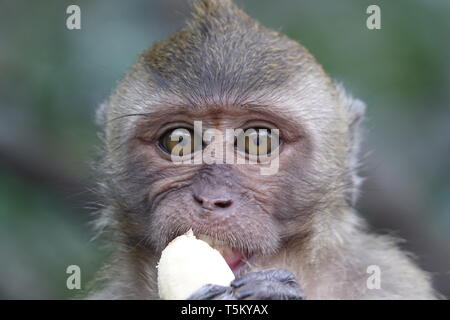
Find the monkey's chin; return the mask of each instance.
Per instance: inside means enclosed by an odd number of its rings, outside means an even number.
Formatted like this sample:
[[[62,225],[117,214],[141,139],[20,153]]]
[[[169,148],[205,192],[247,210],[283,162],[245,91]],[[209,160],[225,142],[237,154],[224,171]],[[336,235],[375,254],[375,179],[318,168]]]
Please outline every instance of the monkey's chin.
[[[245,268],[248,264],[249,256],[238,250],[230,247],[224,242],[208,236],[200,234],[196,235],[197,238],[206,242],[212,247],[220,252],[223,257],[230,268],[236,276],[242,274]]]

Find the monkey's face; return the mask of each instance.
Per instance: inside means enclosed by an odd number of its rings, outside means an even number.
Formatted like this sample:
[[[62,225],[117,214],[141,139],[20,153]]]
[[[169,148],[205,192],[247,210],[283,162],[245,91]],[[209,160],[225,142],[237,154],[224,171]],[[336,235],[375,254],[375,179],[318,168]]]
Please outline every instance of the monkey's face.
[[[116,174],[116,184],[121,195],[115,195],[121,210],[119,218],[124,232],[132,243],[150,247],[158,252],[172,239],[190,229],[199,237],[205,240],[220,251],[235,273],[250,259],[257,257],[269,257],[294,235],[298,237],[308,236],[310,221],[314,212],[318,210],[328,187],[332,187],[325,170],[320,173],[314,168],[323,157],[315,155],[320,149],[319,143],[314,150],[312,142],[321,140],[313,134],[315,123],[302,122],[283,107],[255,105],[209,105],[202,108],[191,108],[187,106],[167,106],[138,117],[118,131],[131,130],[127,142],[114,149],[115,159],[124,164],[125,170],[121,173]],[[199,155],[203,156],[200,162],[182,163],[174,161],[173,155],[178,145],[183,147],[177,151],[178,159],[193,160]],[[269,162],[258,161],[258,154],[274,155]],[[244,136],[241,144],[238,128],[251,134]],[[263,174],[261,169],[270,167],[274,169],[268,174]],[[217,130],[213,138],[205,133],[212,129]],[[200,121],[202,127],[198,133],[196,125]],[[207,152],[213,145],[215,152]],[[236,133],[230,136],[232,129]]]
[[[224,112],[216,108],[202,115],[181,117],[177,116],[171,117],[157,129],[156,140],[140,136],[141,143],[139,147],[142,159],[152,165],[154,171],[164,173],[149,187],[148,200],[151,205],[148,215],[148,231],[159,248],[163,247],[174,237],[192,228],[195,234],[220,250],[234,272],[252,255],[269,254],[275,251],[280,242],[280,222],[276,219],[282,208],[277,203],[286,187],[287,177],[283,178],[283,174],[262,175],[260,170],[263,165],[256,162],[249,165],[249,158],[258,153],[275,153],[271,148],[275,146],[273,139],[284,139],[278,147],[285,154],[291,152],[293,147],[286,138],[276,136],[270,131],[277,126],[263,117],[250,116],[250,112],[232,113]],[[193,164],[174,163],[170,156],[175,146],[180,140],[189,146],[182,151],[184,159],[200,155],[204,158],[199,163]],[[225,132],[236,129],[254,129],[254,133],[246,137],[239,136],[227,141]],[[195,133],[192,124],[194,119],[201,121],[204,131]],[[204,132],[213,127],[216,131],[214,139],[205,139]],[[216,150],[224,150],[222,155],[207,152],[214,145]],[[200,142],[198,149],[193,142],[195,134],[203,136],[198,138]],[[226,152],[234,159],[226,163]],[[264,138],[266,143],[264,148],[261,143]],[[242,144],[237,142],[242,137],[244,140]]]
[[[348,158],[350,151],[349,127],[352,116],[348,104],[309,53],[297,43],[260,26],[233,6],[219,14],[212,14],[209,7],[198,11],[195,21],[182,30],[145,51],[98,114],[105,126],[106,153],[104,186],[115,213],[113,220],[130,247],[145,246],[159,253],[172,238],[193,229],[194,233],[219,248],[235,272],[249,257],[269,257],[293,237],[307,237],[313,232],[311,220],[319,213],[324,214],[343,204],[344,193],[350,184]],[[210,145],[225,152],[192,164],[174,162],[171,153],[188,159],[204,152]],[[259,153],[277,153],[269,165],[273,170],[268,174],[262,174],[266,163],[241,163],[237,160],[255,157]],[[254,129],[254,133],[241,143],[229,138],[226,131]],[[221,132],[223,139],[208,139],[206,132],[209,128]],[[202,130],[195,130],[195,121],[201,121]],[[263,147],[259,145],[262,140],[271,142]],[[271,129],[279,130],[275,137]],[[234,160],[228,162],[229,153]]]

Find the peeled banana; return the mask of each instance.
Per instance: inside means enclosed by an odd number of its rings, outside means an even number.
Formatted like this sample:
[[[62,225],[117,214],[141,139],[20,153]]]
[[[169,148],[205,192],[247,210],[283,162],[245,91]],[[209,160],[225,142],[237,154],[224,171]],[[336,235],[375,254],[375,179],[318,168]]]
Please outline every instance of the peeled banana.
[[[187,298],[198,289],[206,284],[214,284],[228,286],[234,278],[234,274],[220,253],[204,241],[197,239],[191,229],[189,232],[176,238],[168,244],[163,251],[157,267],[158,269],[158,287],[160,298],[167,300],[181,300]]]

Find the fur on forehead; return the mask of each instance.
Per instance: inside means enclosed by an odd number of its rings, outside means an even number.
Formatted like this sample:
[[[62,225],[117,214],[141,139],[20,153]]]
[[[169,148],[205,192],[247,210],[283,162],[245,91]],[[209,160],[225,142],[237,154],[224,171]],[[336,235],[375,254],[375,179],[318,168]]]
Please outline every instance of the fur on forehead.
[[[230,0],[203,0],[194,2],[191,17],[184,28],[165,39],[156,43],[142,54],[145,66],[155,86],[161,90],[170,91],[191,105],[204,104],[211,97],[217,97],[221,100],[237,104],[247,99],[250,94],[256,91],[275,89],[284,84],[296,74],[313,72],[316,65],[318,73],[322,73],[321,69],[312,57],[304,47],[285,36],[264,27],[241,10]]]
[[[322,127],[327,128],[332,118],[336,116],[336,107],[344,118],[360,118],[351,114],[361,112],[352,110],[352,100],[341,88],[337,88],[315,60],[300,44],[262,26],[243,12],[229,0],[204,0],[194,2],[192,16],[185,28],[166,39],[157,43],[143,53],[127,74],[110,98],[98,110],[98,120],[101,125],[110,120],[134,113],[145,113],[158,104],[168,107],[172,104],[177,105],[188,105],[192,108],[216,105],[224,106],[229,105],[238,106],[250,103],[271,105],[280,107],[284,105],[291,116],[293,111],[300,117],[304,111],[307,115],[323,122]],[[123,127],[115,126],[118,131],[123,132]],[[133,125],[131,120],[128,125]]]

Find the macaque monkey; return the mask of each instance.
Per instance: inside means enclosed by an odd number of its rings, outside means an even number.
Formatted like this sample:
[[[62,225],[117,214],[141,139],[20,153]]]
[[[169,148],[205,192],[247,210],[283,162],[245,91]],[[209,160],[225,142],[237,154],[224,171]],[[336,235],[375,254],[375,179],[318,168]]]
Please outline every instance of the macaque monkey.
[[[192,229],[195,235],[218,248],[236,277],[230,286],[207,285],[190,295],[190,299],[430,299],[437,298],[428,275],[417,267],[410,257],[398,248],[395,239],[371,233],[354,209],[360,182],[357,157],[360,137],[358,125],[366,108],[362,102],[353,98],[334,82],[305,48],[287,37],[264,27],[244,13],[230,0],[198,0],[192,4],[192,15],[184,28],[152,46],[142,53],[113,93],[98,110],[98,120],[103,130],[104,154],[98,168],[103,206],[97,223],[99,230],[106,234],[112,250],[110,259],[98,275],[89,299],[157,299],[156,266],[163,249],[172,239]],[[177,156],[191,158],[211,145],[222,146],[238,159],[276,152],[278,164],[276,173],[261,174],[262,163],[223,162],[175,163],[171,157],[174,149],[182,141],[184,146]],[[194,144],[194,122],[201,122],[203,130],[254,129],[239,146],[233,139],[212,139],[206,141],[200,136]],[[261,140],[270,142],[262,147]]]

